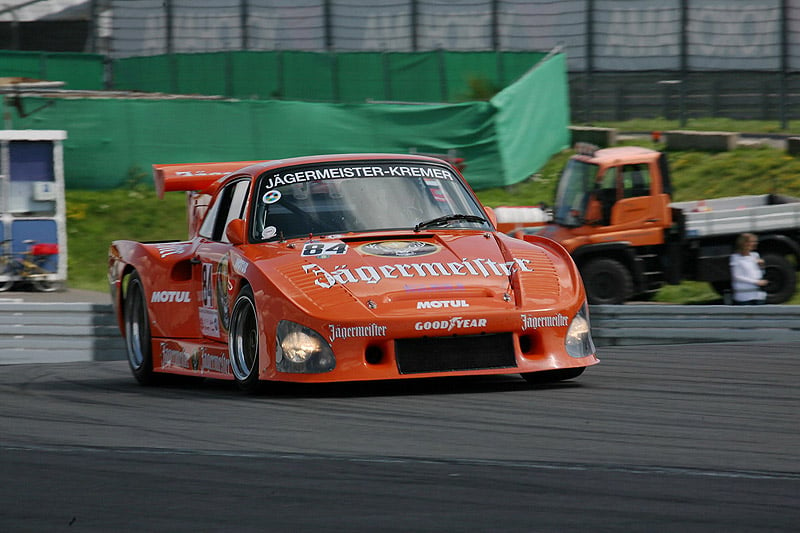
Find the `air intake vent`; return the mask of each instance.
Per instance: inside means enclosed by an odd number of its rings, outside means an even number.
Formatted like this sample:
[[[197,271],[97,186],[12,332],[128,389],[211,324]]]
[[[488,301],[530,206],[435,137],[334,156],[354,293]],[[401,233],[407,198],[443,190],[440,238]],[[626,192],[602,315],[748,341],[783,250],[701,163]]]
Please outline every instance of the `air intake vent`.
[[[399,373],[404,374],[456,371],[516,367],[516,361],[514,353],[512,333],[482,335],[443,337],[430,337],[396,340],[395,345],[396,359]]]

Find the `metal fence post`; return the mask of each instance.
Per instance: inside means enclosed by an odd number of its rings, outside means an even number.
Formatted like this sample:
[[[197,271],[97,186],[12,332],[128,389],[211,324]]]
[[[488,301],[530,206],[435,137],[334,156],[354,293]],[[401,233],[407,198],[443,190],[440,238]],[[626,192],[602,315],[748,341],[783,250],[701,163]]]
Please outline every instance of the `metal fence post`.
[[[417,52],[418,48],[418,0],[411,0],[411,25],[411,48],[413,52]]]
[[[249,50],[249,32],[248,28],[249,10],[249,0],[241,0],[240,5],[240,15],[241,37],[241,46],[242,50]]]
[[[178,68],[174,50],[174,32],[173,25],[174,17],[172,0],[164,0],[163,4],[165,11],[166,25],[166,52],[169,59],[170,69],[170,91],[175,95],[178,91]]]
[[[324,36],[325,48],[327,52],[331,52],[333,49],[333,34],[332,30],[333,26],[332,19],[332,13],[331,0],[325,0],[323,4],[323,22],[325,35]]]
[[[789,0],[782,0],[781,5],[781,62],[780,85],[779,108],[780,122],[782,130],[788,130],[789,124],[789,102],[788,79],[790,66],[789,61],[789,27],[788,16],[789,18],[788,4]]]
[[[681,5],[681,34],[680,82],[678,90],[679,92],[679,120],[681,127],[685,126],[687,121],[686,112],[687,84],[688,62],[688,37],[687,33],[688,23],[688,4],[689,0],[682,0]]]
[[[593,90],[592,75],[594,67],[593,63],[594,33],[594,0],[587,0],[586,9],[586,34],[585,47],[586,53],[585,64],[585,76],[583,104],[584,110],[584,121],[589,122],[593,119],[590,111],[593,98]]]

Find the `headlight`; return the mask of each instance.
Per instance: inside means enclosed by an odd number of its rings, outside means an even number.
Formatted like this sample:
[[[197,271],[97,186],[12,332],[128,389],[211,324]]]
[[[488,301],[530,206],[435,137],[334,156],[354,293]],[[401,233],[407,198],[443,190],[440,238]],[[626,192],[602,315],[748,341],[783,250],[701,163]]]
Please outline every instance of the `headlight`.
[[[317,332],[309,328],[293,322],[284,320],[278,324],[276,339],[276,362],[277,370],[281,372],[300,373],[318,373],[329,372],[335,368],[335,359],[332,349],[325,339]]]
[[[301,331],[292,331],[282,339],[280,343],[283,356],[293,363],[304,363],[316,353],[320,352],[322,348],[320,343],[320,339]]]
[[[590,324],[587,303],[584,304],[573,319],[568,329],[565,340],[566,351],[570,356],[578,358],[590,356],[596,351],[591,335]]]

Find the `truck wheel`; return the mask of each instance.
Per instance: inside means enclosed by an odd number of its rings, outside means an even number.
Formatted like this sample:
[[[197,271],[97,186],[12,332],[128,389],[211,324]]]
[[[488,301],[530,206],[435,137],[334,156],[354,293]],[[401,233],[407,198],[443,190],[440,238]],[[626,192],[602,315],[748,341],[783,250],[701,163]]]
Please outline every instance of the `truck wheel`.
[[[588,261],[581,270],[589,304],[622,304],[630,298],[633,292],[633,283],[631,274],[625,266],[617,260],[605,258],[598,258]]]
[[[796,287],[796,272],[793,264],[784,256],[776,254],[767,254],[763,256],[765,273],[764,278],[769,282],[765,290],[767,293],[766,303],[770,304],[778,304],[786,302],[794,295]]]
[[[722,297],[726,292],[731,292],[731,284],[730,279],[726,281],[719,281],[709,282],[714,291]]]

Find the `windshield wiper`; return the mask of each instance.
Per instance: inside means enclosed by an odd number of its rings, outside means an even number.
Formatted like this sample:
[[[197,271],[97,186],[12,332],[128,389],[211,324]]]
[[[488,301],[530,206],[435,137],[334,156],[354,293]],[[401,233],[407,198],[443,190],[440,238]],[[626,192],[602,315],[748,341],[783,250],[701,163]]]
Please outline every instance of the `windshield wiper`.
[[[433,226],[441,226],[453,221],[483,222],[484,223],[488,222],[485,218],[477,215],[459,214],[450,214],[442,216],[430,220],[418,223],[414,228],[414,231],[417,232],[425,228]]]

